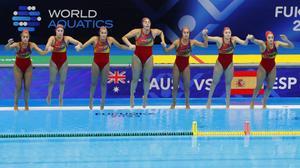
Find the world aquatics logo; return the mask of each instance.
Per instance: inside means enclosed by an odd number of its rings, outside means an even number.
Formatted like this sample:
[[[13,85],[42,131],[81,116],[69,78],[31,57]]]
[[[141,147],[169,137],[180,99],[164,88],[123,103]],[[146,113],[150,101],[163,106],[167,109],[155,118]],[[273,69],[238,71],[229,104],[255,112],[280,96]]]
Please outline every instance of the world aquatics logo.
[[[40,10],[39,12],[36,8],[36,6],[18,6],[18,10],[13,11],[12,22],[13,20],[13,26],[17,27],[18,32],[19,31],[24,31],[22,30],[26,29],[31,32],[35,31],[38,26],[40,26],[40,23],[42,19],[40,15]]]

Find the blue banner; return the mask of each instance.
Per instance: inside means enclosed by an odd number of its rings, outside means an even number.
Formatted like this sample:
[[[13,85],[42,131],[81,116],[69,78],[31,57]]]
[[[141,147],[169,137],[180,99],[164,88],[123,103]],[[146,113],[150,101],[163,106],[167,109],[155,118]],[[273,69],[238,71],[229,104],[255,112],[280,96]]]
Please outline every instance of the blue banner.
[[[271,94],[271,97],[299,97],[300,93],[300,67],[278,67],[276,81]],[[64,98],[89,98],[90,85],[91,81],[91,70],[89,67],[81,68],[69,67],[68,74],[66,82]],[[107,98],[129,98],[130,91],[131,71],[131,67],[119,67],[121,68],[112,67],[110,70],[109,79],[107,82]],[[149,97],[152,98],[170,98],[172,89],[172,67],[166,67],[162,68],[154,67],[153,74],[151,81]],[[190,98],[207,98],[212,79],[213,67],[191,67]],[[46,68],[35,68],[33,71],[33,76],[30,94],[32,99],[46,99],[49,79],[49,70]],[[11,68],[1,68],[0,85],[0,99],[13,99],[15,83],[14,84],[13,69]],[[224,75],[215,91],[214,97],[225,97],[225,88]],[[143,94],[142,77],[137,86],[136,97],[142,97]],[[53,91],[53,97],[56,98],[58,97],[59,84],[58,79]],[[182,80],[181,80],[178,92],[178,97],[184,97]],[[236,67],[235,71],[252,71],[257,69],[255,68],[244,68]],[[100,86],[100,82],[99,82],[96,90],[95,97],[100,97],[101,93]],[[244,95],[235,95],[232,97],[241,97]]]

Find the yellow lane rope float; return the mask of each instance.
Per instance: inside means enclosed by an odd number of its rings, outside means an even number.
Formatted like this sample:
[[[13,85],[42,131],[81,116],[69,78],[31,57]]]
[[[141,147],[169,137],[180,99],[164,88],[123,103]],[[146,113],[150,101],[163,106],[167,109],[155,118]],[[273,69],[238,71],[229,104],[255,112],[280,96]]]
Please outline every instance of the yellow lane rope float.
[[[269,136],[300,136],[300,131],[251,131],[250,128],[250,123],[247,121],[245,121],[244,127],[244,131],[198,131],[197,121],[193,121],[192,126],[192,132],[193,136],[215,137],[234,137],[249,136],[253,136],[257,137],[262,136],[260,137]]]

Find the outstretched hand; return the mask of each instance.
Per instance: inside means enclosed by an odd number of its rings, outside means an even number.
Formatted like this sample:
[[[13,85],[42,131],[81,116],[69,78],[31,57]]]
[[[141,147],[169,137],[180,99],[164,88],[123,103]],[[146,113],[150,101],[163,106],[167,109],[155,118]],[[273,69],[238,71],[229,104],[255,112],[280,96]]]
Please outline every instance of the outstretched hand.
[[[131,45],[128,47],[132,50],[135,50],[136,49],[136,45]]]
[[[280,36],[283,41],[288,41],[288,39],[286,35],[282,34]]]
[[[41,54],[41,55],[45,55],[49,53],[49,50],[43,50]]]
[[[14,43],[13,37],[12,39],[11,37],[8,41],[8,44],[10,44]]]
[[[78,44],[78,45],[75,46],[76,51],[79,52],[82,48],[82,46]]]
[[[54,48],[51,46],[49,46],[47,51],[49,52],[53,52]]]
[[[248,34],[246,38],[250,40],[253,40],[254,38],[255,37],[251,34]]]
[[[202,30],[202,35],[206,36],[208,33],[208,29],[206,28]]]
[[[162,47],[165,48],[167,47],[165,46],[167,46],[165,42],[161,42]]]

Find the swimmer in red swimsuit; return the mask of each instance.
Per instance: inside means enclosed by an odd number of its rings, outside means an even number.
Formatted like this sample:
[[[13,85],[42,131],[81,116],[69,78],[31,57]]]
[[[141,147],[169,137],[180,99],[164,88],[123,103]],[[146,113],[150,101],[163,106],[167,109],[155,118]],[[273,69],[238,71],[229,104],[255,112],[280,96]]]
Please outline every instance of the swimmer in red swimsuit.
[[[86,43],[84,43],[82,47],[78,49],[78,51],[83,49],[92,44],[94,49],[94,60],[92,64],[92,70],[90,96],[89,108],[92,110],[93,108],[93,100],[96,87],[98,79],[99,73],[101,74],[101,104],[100,109],[103,110],[104,108],[106,93],[106,85],[108,77],[110,66],[109,61],[110,53],[110,49],[112,44],[116,45],[118,48],[125,49],[129,50],[130,48],[124,45],[122,45],[112,37],[108,37],[108,32],[106,27],[102,26],[99,30],[99,34],[100,35],[91,37]]]
[[[248,35],[246,39],[247,40],[242,40],[238,37],[234,36],[231,36],[231,31],[229,27],[225,27],[223,31],[223,37],[217,37],[207,36],[208,40],[216,43],[218,47],[219,53],[218,58],[215,65],[213,75],[213,81],[211,85],[207,103],[207,109],[210,109],[211,104],[211,100],[216,86],[218,84],[223,73],[225,74],[226,92],[226,108],[229,109],[230,102],[230,98],[231,82],[232,81],[234,68],[233,67],[233,61],[232,63],[234,49],[237,43],[243,45],[247,45],[248,43]],[[206,35],[207,34],[207,30],[205,30]]]
[[[277,49],[280,47],[289,48],[293,48],[294,44],[290,41],[288,39],[285,35],[280,35],[282,41],[274,41],[274,35],[271,31],[267,31],[265,35],[266,39],[266,42],[265,42],[261,40],[255,39],[253,35],[251,35],[249,39],[254,43],[257,45],[259,45],[262,57],[262,59],[258,68],[257,73],[257,80],[256,87],[254,91],[252,99],[250,104],[250,108],[253,109],[254,107],[254,102],[257,96],[259,91],[262,87],[264,80],[266,80],[267,84],[262,102],[263,107],[265,110],[266,106],[266,103],[274,84],[276,76],[276,67],[275,58],[277,54]]]
[[[33,49],[37,51],[40,55],[44,55],[48,52],[42,50],[34,43],[29,41],[30,35],[28,30],[23,30],[21,34],[21,42],[14,42],[13,39],[10,39],[5,47],[7,49],[15,49],[17,50],[16,55],[16,60],[14,66],[14,73],[16,85],[15,89],[14,100],[14,110],[18,111],[18,100],[20,96],[22,87],[22,83],[24,80],[24,92],[25,110],[29,110],[28,102],[29,98],[30,88],[32,77],[32,65],[30,55],[31,57],[32,49]]]
[[[67,47],[69,43],[76,45],[76,48],[80,48],[82,44],[78,41],[69,36],[64,36],[64,26],[59,24],[58,24],[56,28],[56,35],[49,38],[47,43],[46,46],[46,50],[53,53],[52,54],[49,66],[50,74],[50,78],[48,90],[48,95],[46,99],[47,103],[51,104],[52,91],[56,78],[58,72],[60,76],[60,84],[59,91],[60,89],[59,100],[59,105],[62,106],[63,104],[63,97],[65,82],[67,74],[68,65],[67,58]]]
[[[167,52],[175,48],[176,48],[176,59],[173,68],[173,82],[172,99],[173,97],[172,103],[170,109],[174,109],[176,105],[176,98],[178,90],[180,76],[182,75],[183,79],[184,87],[185,99],[186,109],[190,109],[189,99],[190,87],[190,73],[189,58],[191,54],[192,48],[192,46],[207,47],[208,45],[207,38],[204,39],[206,39],[203,43],[196,40],[191,40],[190,37],[190,30],[187,26],[182,29],[182,37],[179,39],[175,40],[169,48],[168,47],[167,49],[165,45],[163,45],[165,51]]]
[[[135,49],[134,54],[132,60],[132,77],[130,93],[130,105],[132,109],[134,106],[134,96],[137,85],[138,80],[140,76],[141,72],[143,72],[143,86],[144,90],[143,103],[143,108],[145,108],[147,104],[147,100],[149,91],[150,84],[150,80],[152,73],[153,67],[152,46],[153,46],[155,37],[160,36],[162,44],[165,44],[164,35],[162,31],[158,29],[151,29],[151,22],[149,18],[146,17],[142,19],[142,23],[143,27],[142,29],[134,29],[125,35],[122,39],[131,49]],[[133,38],[134,36],[136,44],[134,45],[127,39]]]

